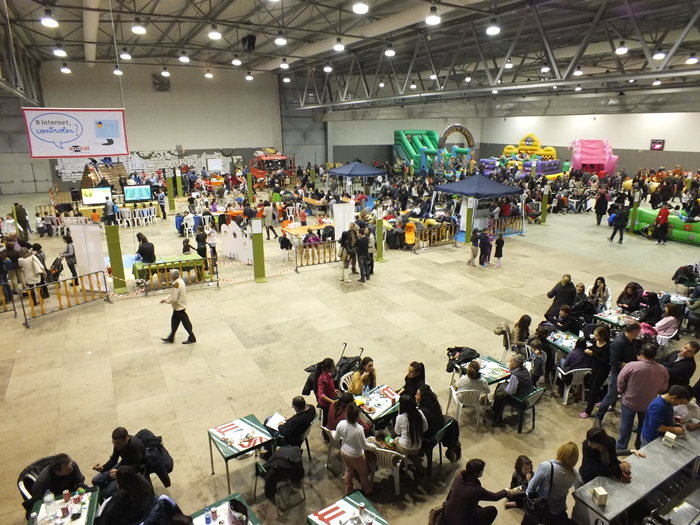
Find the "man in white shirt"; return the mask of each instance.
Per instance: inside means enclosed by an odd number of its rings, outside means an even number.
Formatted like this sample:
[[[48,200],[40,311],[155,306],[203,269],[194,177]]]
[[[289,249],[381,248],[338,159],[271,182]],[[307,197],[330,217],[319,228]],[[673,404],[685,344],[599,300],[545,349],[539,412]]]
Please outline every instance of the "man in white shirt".
[[[172,287],[169,297],[161,301],[161,304],[171,304],[173,308],[173,312],[171,320],[171,334],[166,338],[161,339],[165,342],[173,344],[175,334],[181,322],[189,336],[187,340],[182,342],[182,344],[188,344],[195,343],[196,339],[193,331],[191,322],[186,311],[187,303],[185,281],[181,278],[179,270],[171,270],[170,275]]]

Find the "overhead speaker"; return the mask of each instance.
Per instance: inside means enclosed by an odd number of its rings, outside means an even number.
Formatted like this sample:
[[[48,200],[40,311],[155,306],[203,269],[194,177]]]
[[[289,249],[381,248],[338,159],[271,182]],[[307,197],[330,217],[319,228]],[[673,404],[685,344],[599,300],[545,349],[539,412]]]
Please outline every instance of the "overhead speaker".
[[[255,50],[256,40],[256,36],[252,34],[247,34],[242,40],[242,45],[244,50],[247,51],[253,51]]]
[[[153,74],[152,79],[154,91],[159,92],[170,92],[170,79],[159,74]]]

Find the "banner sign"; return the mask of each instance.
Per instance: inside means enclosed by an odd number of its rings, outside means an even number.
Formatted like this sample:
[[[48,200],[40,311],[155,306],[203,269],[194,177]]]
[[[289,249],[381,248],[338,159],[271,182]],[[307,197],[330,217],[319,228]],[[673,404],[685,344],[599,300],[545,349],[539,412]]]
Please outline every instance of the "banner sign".
[[[129,154],[125,125],[124,109],[73,109],[51,108],[23,108],[29,142],[31,158],[109,157]]]

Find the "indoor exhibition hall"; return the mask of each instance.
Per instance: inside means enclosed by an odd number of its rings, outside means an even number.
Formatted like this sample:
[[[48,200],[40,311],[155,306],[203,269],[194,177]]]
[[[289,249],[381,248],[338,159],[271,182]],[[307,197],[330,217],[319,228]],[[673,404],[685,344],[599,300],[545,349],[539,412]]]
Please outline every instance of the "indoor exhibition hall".
[[[697,525],[700,521],[700,306],[700,113],[700,3],[695,0],[5,0],[0,3],[0,451],[0,524],[17,525]]]

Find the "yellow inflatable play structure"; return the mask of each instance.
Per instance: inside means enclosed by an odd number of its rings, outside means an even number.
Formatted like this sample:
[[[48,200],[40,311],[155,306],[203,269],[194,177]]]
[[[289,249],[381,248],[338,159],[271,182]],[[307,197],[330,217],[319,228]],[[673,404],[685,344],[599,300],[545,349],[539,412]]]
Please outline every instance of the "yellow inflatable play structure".
[[[564,175],[563,171],[568,171],[568,166],[562,167],[561,161],[557,159],[557,151],[551,146],[543,147],[535,134],[531,133],[524,136],[520,141],[517,146],[509,145],[504,148],[502,157],[498,159],[480,159],[486,167],[486,174],[500,167],[516,165],[523,174],[531,173],[537,178],[544,176],[551,180]],[[533,173],[533,164],[535,168]]]

